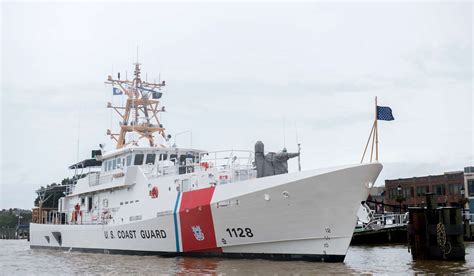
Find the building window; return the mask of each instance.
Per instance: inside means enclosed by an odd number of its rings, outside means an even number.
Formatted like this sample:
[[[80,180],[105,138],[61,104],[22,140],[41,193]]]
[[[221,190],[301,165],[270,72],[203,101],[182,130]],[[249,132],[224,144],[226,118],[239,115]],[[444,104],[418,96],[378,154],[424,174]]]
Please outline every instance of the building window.
[[[136,154],[135,157],[134,161],[134,165],[141,165],[143,164],[144,154]]]
[[[472,215],[474,212],[474,199],[469,199],[469,210]]]
[[[434,187],[434,191],[436,195],[444,195],[446,194],[445,187],[442,183],[441,185],[435,185]]]
[[[452,195],[459,195],[462,193],[460,192],[463,185],[461,184],[452,184],[448,186],[449,194]]]
[[[427,193],[429,192],[429,186],[420,186],[416,188],[416,195],[419,196],[423,196]]]
[[[472,167],[465,167],[464,170],[465,173],[474,173],[474,167],[470,166]]]
[[[398,195],[397,192],[398,192],[396,188],[394,189],[390,189],[389,192],[389,197],[392,199],[396,199]]]
[[[413,188],[411,187],[406,187],[408,188],[403,188],[403,197],[407,199],[408,198],[412,197],[413,195]]]
[[[470,196],[474,196],[474,180],[468,180],[468,195]],[[471,207],[471,204],[470,205]]]

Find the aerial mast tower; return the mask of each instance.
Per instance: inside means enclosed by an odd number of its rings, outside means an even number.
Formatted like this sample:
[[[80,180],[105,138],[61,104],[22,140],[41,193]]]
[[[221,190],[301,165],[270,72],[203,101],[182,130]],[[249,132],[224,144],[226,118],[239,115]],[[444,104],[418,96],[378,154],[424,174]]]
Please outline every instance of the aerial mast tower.
[[[143,81],[141,75],[140,63],[135,63],[134,77],[132,81],[127,78],[124,80],[120,80],[120,72],[115,80],[110,74],[105,84],[112,84],[114,95],[125,95],[127,98],[125,106],[114,106],[109,101],[106,106],[115,110],[121,118],[120,125],[120,133],[112,133],[111,129],[106,130],[108,135],[117,142],[116,149],[122,148],[130,144],[138,145],[139,140],[148,140],[149,145],[153,147],[165,145],[156,143],[154,139],[155,134],[162,136],[163,140],[167,141],[164,128],[159,119],[159,113],[165,111],[164,107],[160,107],[160,99],[162,95],[161,88],[165,86],[165,80],[160,83]],[[127,133],[138,133],[138,139],[131,139],[127,140]]]

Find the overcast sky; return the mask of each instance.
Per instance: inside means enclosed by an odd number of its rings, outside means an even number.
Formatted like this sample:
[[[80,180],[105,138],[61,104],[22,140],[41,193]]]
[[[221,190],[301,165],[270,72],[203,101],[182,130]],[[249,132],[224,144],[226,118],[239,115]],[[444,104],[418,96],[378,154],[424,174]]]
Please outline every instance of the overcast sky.
[[[0,208],[32,208],[36,188],[71,176],[66,167],[77,161],[78,139],[80,159],[88,158],[99,143],[106,143],[109,150],[114,144],[105,134],[106,128],[117,127],[117,120],[105,106],[112,98],[112,90],[102,82],[113,71],[131,74],[139,44],[139,59],[150,81],[160,75],[168,83],[162,101],[167,110],[161,119],[170,134],[192,130],[193,146],[204,150],[235,149],[252,149],[256,140],[263,140],[267,150],[280,150],[285,144],[289,151],[296,151],[296,129],[302,146],[302,168],[309,169],[359,162],[374,118],[374,97],[378,96],[379,104],[392,107],[396,121],[379,121],[380,160],[385,167],[376,185],[383,185],[385,179],[442,173],[474,165],[473,108],[472,3],[456,3],[388,3],[216,4],[162,3],[92,4],[1,4],[1,125]],[[189,135],[177,136],[178,146],[189,147]],[[296,170],[296,161],[292,161],[289,169]]]

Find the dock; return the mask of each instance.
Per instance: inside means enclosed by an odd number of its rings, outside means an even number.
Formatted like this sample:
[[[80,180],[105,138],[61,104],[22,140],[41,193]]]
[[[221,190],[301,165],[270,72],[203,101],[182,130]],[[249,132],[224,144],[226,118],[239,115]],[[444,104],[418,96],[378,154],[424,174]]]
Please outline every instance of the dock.
[[[381,244],[388,243],[407,243],[407,225],[398,225],[396,226],[387,227],[376,230],[370,229],[356,230],[353,235],[351,242],[351,245]]]
[[[29,235],[29,228],[0,228],[0,239],[28,239]]]

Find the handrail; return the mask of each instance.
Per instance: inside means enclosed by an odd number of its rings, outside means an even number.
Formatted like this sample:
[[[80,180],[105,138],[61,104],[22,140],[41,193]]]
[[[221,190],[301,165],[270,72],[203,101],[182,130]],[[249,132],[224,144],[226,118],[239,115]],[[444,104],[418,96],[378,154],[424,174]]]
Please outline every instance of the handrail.
[[[408,221],[406,212],[402,214],[373,214],[372,219],[363,227],[367,229],[378,230],[379,230],[385,227],[398,226],[402,226],[407,225]]]
[[[221,184],[229,182],[237,182],[242,180],[246,180],[252,178],[253,162],[253,152],[246,150],[222,150],[218,151],[203,152],[199,154],[199,159],[200,163],[195,165],[195,170],[203,170],[214,169],[218,171],[218,173],[223,173],[227,175],[231,179],[221,181],[219,180]],[[243,179],[241,178],[244,173],[247,176]],[[224,155],[218,156],[218,154],[221,154],[224,153]],[[241,163],[240,160],[246,160]]]

